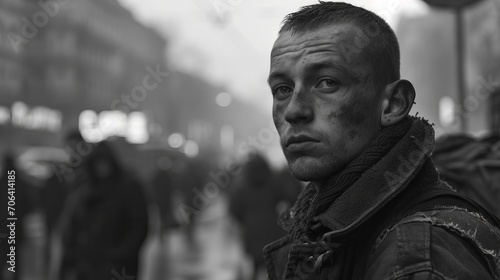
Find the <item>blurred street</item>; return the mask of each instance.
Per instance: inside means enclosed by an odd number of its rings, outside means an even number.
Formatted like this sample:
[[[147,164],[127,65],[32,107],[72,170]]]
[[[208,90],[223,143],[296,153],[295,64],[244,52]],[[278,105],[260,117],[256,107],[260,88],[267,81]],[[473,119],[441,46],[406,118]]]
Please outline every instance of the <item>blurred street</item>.
[[[238,279],[238,273],[244,271],[248,265],[245,261],[240,242],[235,228],[231,223],[227,210],[227,198],[221,195],[201,215],[194,229],[193,240],[189,240],[183,229],[176,229],[165,235],[162,242],[157,236],[149,236],[143,249],[142,268],[141,279],[147,280],[160,279],[183,280],[196,280],[201,279],[226,280]]]
[[[157,233],[151,231],[143,246],[141,254],[140,280],[159,280],[163,279],[174,280],[231,280],[242,279],[248,272],[250,265],[243,253],[237,231],[229,218],[227,210],[227,200],[226,196],[220,196],[201,214],[195,227],[192,242],[187,238],[183,228],[174,229],[169,232],[161,239]],[[39,216],[33,214],[26,221],[32,233],[28,238],[24,249],[25,253],[24,269],[21,273],[21,280],[44,280],[43,274],[43,246],[45,238],[43,231],[43,225]],[[111,272],[109,278],[113,280]]]

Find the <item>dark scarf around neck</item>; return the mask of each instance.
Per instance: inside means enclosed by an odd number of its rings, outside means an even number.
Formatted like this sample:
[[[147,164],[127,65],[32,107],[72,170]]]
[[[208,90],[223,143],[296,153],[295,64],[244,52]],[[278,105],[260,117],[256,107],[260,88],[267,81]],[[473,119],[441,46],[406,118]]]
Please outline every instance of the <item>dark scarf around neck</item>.
[[[339,196],[352,185],[363,176],[364,173],[382,159],[409,131],[415,125],[428,125],[426,121],[413,117],[409,117],[396,124],[383,128],[373,142],[364,149],[361,154],[348,164],[342,171],[326,181],[322,186],[316,186],[313,184],[309,184],[299,197],[296,203],[280,220],[281,225],[285,230],[291,234],[293,239],[305,241],[318,238],[318,234],[311,226],[314,220],[313,218],[326,211]]]

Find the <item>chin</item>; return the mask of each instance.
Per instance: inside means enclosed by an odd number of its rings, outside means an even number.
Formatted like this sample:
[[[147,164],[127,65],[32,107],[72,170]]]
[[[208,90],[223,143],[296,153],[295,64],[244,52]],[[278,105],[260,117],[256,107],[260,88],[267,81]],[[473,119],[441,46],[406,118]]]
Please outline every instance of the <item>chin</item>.
[[[324,162],[319,159],[307,157],[302,157],[288,161],[290,172],[297,180],[309,182],[312,181],[321,181],[327,179],[337,173],[339,168],[335,166],[335,164]]]

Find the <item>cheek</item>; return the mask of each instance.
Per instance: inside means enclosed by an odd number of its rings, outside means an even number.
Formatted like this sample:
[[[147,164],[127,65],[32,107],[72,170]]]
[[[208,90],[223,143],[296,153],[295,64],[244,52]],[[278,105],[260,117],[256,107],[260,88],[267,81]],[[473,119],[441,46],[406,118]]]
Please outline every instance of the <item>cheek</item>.
[[[346,124],[348,129],[348,135],[350,140],[354,140],[358,138],[362,137],[362,135],[365,131],[364,123],[366,122],[367,115],[367,111],[363,109],[360,109],[360,106],[351,106],[347,111],[345,116]]]
[[[345,115],[346,121],[350,126],[354,126],[357,127],[361,125],[365,122],[367,113],[366,108],[363,107],[365,106],[350,106],[346,108],[346,113]]]
[[[358,127],[362,125],[365,121],[367,117],[370,107],[372,100],[368,100],[363,98],[359,98],[359,94],[360,95],[364,93],[357,93],[354,98],[352,98],[346,102],[343,103],[340,107],[340,111],[342,115],[342,119],[343,119],[345,123],[351,127]]]
[[[282,106],[273,105],[272,111],[272,115],[274,123],[279,133],[284,120],[282,110],[281,108]]]
[[[370,111],[368,106],[373,105],[371,100],[352,99],[347,102],[345,102],[339,107],[337,112],[332,112],[328,115],[330,122],[338,123],[338,129],[342,130],[349,141],[352,141],[363,136],[366,131],[367,127],[366,126],[369,121],[368,118],[371,116]]]
[[[376,100],[370,100],[364,104],[358,107],[358,115],[352,118],[353,122],[352,125],[356,128],[355,137],[363,138],[363,142],[372,140],[378,132],[380,124],[380,115],[376,109]]]

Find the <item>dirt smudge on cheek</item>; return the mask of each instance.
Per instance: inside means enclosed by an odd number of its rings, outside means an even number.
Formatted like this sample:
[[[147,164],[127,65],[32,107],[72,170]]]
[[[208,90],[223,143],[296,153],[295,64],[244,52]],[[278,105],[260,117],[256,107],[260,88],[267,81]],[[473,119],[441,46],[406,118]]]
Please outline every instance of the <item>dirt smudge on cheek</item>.
[[[351,140],[351,141],[359,137],[360,133],[355,129],[349,129],[348,134],[349,140]]]
[[[359,98],[353,98],[344,101],[339,107],[338,110],[330,113],[328,117],[332,123],[337,123],[337,125],[343,127],[338,130],[345,131],[343,137],[348,137],[349,140],[353,140],[361,136],[361,125],[365,122],[367,111],[367,102]]]
[[[341,109],[345,112],[345,119],[347,124],[351,126],[357,127],[361,125],[365,121],[368,107],[370,100],[363,99],[360,95],[363,93],[356,93],[353,97],[344,104]]]

